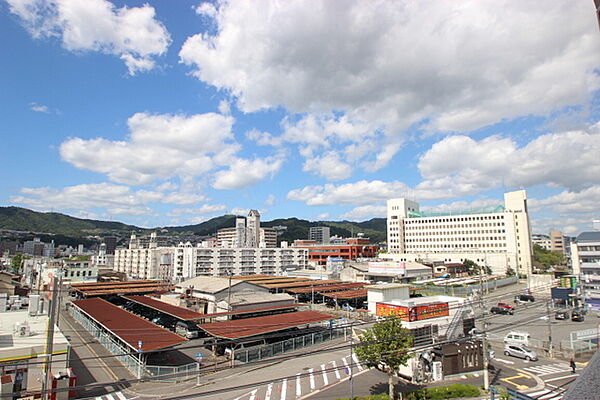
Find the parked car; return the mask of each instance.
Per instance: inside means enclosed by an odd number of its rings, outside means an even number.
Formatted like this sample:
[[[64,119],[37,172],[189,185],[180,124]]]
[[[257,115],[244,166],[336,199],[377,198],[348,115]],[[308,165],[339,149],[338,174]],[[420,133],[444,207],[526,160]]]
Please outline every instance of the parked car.
[[[571,315],[571,320],[577,322],[583,322],[585,318],[582,312],[578,310],[573,310],[573,311]]]
[[[510,331],[503,339],[506,344],[518,344],[525,345],[525,346],[529,344],[530,334],[526,332],[512,331]]]
[[[525,294],[523,294],[515,296],[515,301],[522,303],[531,302],[535,302],[535,300],[534,296]]]
[[[497,303],[497,307],[500,307],[505,308],[510,310],[514,310],[515,308],[515,307],[509,304],[500,302],[501,303]]]
[[[507,308],[495,306],[493,307],[491,307],[490,311],[493,315],[494,314],[513,315],[513,310]]]
[[[568,320],[569,318],[569,312],[565,310],[560,310],[555,312],[555,319],[558,320]]]
[[[507,344],[504,348],[504,354],[508,356],[519,357],[517,358],[522,358],[529,361],[537,361],[538,359],[536,352],[530,349],[526,346],[521,344]]]

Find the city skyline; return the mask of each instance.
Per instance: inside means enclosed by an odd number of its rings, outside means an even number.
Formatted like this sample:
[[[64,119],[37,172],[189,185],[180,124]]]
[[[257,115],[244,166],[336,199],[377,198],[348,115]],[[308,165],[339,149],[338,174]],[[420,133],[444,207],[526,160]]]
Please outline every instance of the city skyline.
[[[335,2],[264,2],[257,8],[254,2],[130,2],[42,0],[0,2],[0,31],[3,36],[1,70],[4,172],[0,203],[88,218],[120,221],[146,227],[194,224],[226,213],[243,214],[257,208],[265,220],[290,217],[312,220],[365,220],[386,215],[386,200],[403,196],[443,211],[501,205],[504,191],[527,189],[533,232],[544,233],[555,227],[570,236],[591,229],[600,203],[600,95],[600,43],[593,3],[561,1],[498,4],[490,1],[450,3],[421,2],[408,6],[395,2],[353,2],[342,8]]]

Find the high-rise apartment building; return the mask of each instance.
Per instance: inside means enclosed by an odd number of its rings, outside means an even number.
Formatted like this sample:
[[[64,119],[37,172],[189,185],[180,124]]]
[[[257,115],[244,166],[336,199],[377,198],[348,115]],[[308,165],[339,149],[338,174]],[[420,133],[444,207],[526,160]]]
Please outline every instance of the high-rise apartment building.
[[[329,244],[331,235],[330,231],[330,227],[309,227],[309,240],[313,240],[317,243],[322,244]]]
[[[217,231],[217,239],[219,247],[232,248],[240,248],[244,247],[253,248],[257,247],[266,248],[272,248],[277,247],[277,234],[275,229],[271,228],[260,228],[260,213],[256,210],[251,210],[246,218],[240,217],[236,219],[235,227],[229,228],[224,228]]]
[[[466,210],[448,213],[424,212],[420,210],[419,203],[404,198],[390,199],[387,203],[387,225],[388,251],[393,258],[405,261],[424,260],[450,262],[461,262],[467,259],[489,266],[495,274],[504,274],[508,267],[521,274],[531,274],[531,259],[532,251],[526,193],[524,189],[504,194],[504,205],[492,208],[475,210]]]

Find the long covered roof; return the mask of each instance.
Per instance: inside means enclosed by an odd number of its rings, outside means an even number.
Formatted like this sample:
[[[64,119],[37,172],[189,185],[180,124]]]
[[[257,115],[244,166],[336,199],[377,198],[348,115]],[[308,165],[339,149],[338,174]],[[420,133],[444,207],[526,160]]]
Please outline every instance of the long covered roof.
[[[266,312],[280,310],[290,309],[306,305],[303,303],[292,303],[294,304],[272,306],[256,308],[239,310],[234,311],[204,314],[202,316],[203,319],[211,318],[215,318],[220,316],[249,314]]]
[[[323,296],[332,298],[337,299],[348,299],[363,298],[368,296],[368,289],[364,289],[360,289],[343,291],[328,293],[323,293]]]
[[[112,287],[115,286],[127,286],[145,284],[155,284],[159,281],[147,280],[137,280],[135,281],[122,281],[100,282],[93,282],[77,283],[73,283],[69,286],[79,289],[83,288],[87,289],[90,288],[94,288],[108,286]]]
[[[341,283],[341,281],[333,280],[309,280],[307,281],[303,281],[288,283],[266,283],[261,285],[270,289],[283,289],[299,287],[315,286],[319,286],[331,284],[336,283]]]
[[[127,286],[119,286],[100,289],[96,288],[92,289],[75,289],[83,295],[87,297],[107,295],[113,294],[117,295],[163,293],[171,290],[175,287],[167,283],[157,283],[155,284]]]
[[[369,284],[363,283],[358,282],[356,283],[343,283],[332,285],[327,285],[318,287],[300,288],[296,288],[288,289],[287,291],[294,294],[301,294],[312,293],[314,290],[314,293],[324,293],[332,291],[337,291],[346,290],[354,288],[364,287]]]
[[[122,309],[103,299],[99,298],[86,299],[73,301],[72,304],[78,308],[90,318],[95,321],[106,329],[135,351],[139,351],[143,353],[151,352],[164,349],[184,342],[187,340],[170,331],[148,321],[134,314]],[[141,340],[141,349],[137,346]]]
[[[314,311],[300,311],[295,312],[252,318],[242,319],[199,325],[199,327],[211,335],[219,338],[230,339],[239,339],[287,329],[307,324],[330,320],[337,317],[330,315]]]
[[[151,297],[143,296],[139,296],[124,296],[125,299],[141,304],[150,308],[154,309],[182,320],[196,320],[202,318],[204,315],[185,308],[169,304]]]

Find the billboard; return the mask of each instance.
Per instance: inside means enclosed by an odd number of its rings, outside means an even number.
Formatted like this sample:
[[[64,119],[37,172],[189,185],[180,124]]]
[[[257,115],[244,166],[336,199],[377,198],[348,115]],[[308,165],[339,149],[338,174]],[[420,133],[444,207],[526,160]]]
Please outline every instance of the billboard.
[[[442,302],[440,303],[432,303],[419,305],[410,307],[383,303],[376,303],[376,315],[384,317],[389,316],[396,316],[403,321],[411,322],[449,316],[449,306],[447,302]]]

